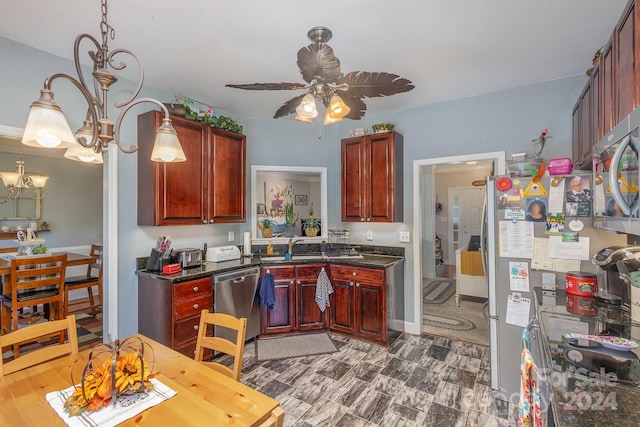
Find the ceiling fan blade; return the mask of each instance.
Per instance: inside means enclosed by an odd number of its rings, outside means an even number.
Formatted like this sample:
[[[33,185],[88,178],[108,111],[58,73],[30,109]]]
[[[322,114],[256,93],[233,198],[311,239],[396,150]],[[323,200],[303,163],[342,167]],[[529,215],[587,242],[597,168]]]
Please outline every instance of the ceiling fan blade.
[[[357,98],[370,97],[383,97],[405,92],[412,90],[415,86],[409,80],[394,74],[382,72],[371,72],[359,71],[357,72],[351,72],[345,75],[338,83],[347,83],[349,87],[348,91]]]
[[[295,113],[296,108],[300,103],[302,99],[306,94],[302,94],[289,100],[282,105],[275,113],[274,118],[275,119],[289,115]]]
[[[302,48],[297,52],[298,59],[297,63],[303,78],[306,82],[310,83],[314,78],[319,77],[325,82],[335,82],[340,78],[342,74],[340,70],[340,61],[335,56],[331,47],[325,44],[321,47],[316,44],[312,44]]]
[[[348,107],[350,108],[350,112],[343,118],[354,120],[360,120],[365,115],[367,106],[361,98],[359,98],[348,92],[338,91],[340,96]]]
[[[227,84],[224,86],[228,87],[249,90],[291,90],[304,89],[308,87],[304,84],[298,83],[255,83],[253,84]]]

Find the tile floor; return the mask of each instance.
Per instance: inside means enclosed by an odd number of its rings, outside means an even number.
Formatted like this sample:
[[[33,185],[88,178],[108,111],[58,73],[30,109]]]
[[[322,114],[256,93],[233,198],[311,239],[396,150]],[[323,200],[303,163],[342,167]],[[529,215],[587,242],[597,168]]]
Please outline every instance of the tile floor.
[[[260,362],[255,362],[255,346],[251,343],[247,344],[243,361],[242,382],[278,400],[285,409],[285,426],[484,426],[516,426],[516,406],[491,398],[488,347],[427,335],[402,335],[389,350],[374,345],[332,334],[339,352],[329,354]]]

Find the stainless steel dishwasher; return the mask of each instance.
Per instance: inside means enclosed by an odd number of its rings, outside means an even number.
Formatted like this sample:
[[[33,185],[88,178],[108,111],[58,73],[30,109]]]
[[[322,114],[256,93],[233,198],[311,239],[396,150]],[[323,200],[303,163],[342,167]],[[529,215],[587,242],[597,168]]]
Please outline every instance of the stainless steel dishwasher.
[[[246,341],[259,335],[260,329],[260,319],[259,302],[256,297],[257,288],[259,277],[259,267],[250,267],[232,271],[227,273],[217,274],[213,276],[214,289],[214,312],[229,314],[236,317],[247,317]],[[225,338],[235,342],[236,338],[236,332],[226,328],[215,326],[215,336]]]

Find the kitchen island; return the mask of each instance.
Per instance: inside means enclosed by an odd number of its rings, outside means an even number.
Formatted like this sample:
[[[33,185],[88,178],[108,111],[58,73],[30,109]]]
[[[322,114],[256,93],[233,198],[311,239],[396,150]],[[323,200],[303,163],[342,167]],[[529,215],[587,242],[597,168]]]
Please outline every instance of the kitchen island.
[[[566,332],[582,331],[589,334],[612,334],[640,341],[640,329],[632,323],[628,313],[621,310],[596,305],[593,298],[569,295],[563,290],[551,292],[536,288],[534,292],[538,318],[542,320],[543,329],[548,341],[547,352],[541,360],[550,390],[551,407],[555,423],[557,427],[618,426],[640,426],[640,360],[624,363],[619,357],[629,357],[628,351],[608,351],[598,344],[592,345],[580,340],[577,347],[604,352],[604,356],[595,355],[599,359],[590,359],[595,353],[576,350],[565,351],[560,347],[562,335]],[[611,355],[619,360],[615,363],[605,355]],[[640,357],[640,348],[632,351]]]

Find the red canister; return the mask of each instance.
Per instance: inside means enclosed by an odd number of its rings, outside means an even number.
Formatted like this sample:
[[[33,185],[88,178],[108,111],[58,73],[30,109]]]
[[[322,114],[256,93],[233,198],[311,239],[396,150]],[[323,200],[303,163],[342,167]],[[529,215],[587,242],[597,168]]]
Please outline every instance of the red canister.
[[[566,273],[566,293],[581,296],[593,296],[598,291],[597,278],[596,274],[574,271],[570,271]]]

